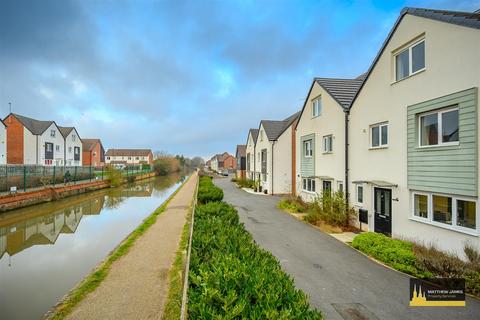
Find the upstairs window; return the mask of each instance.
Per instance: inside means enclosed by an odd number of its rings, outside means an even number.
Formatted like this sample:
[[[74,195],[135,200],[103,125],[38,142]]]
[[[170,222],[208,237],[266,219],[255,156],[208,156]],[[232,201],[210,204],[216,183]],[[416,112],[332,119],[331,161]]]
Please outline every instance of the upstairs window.
[[[68,147],[68,152],[71,153],[72,153],[72,147]]]
[[[425,69],[425,39],[415,43],[394,56],[395,62],[395,80],[398,81]]]
[[[58,153],[60,150],[60,146],[58,145],[56,145],[55,148]]]
[[[72,136],[72,141],[76,141],[76,136],[74,133]]]
[[[56,136],[56,132],[53,128],[50,132],[51,137],[55,137]]]
[[[322,106],[321,101],[321,97],[315,98],[317,99],[312,100],[312,117],[318,117],[320,114],[321,116]]]
[[[425,114],[419,116],[419,146],[425,146],[456,144],[459,142],[459,122],[458,107],[452,108]]]
[[[304,146],[304,156],[307,157],[312,157],[313,153],[312,142],[312,140],[307,140],[303,142]]]
[[[323,137],[323,152],[326,153],[331,153],[333,150],[333,140],[332,135],[328,135]]]
[[[387,147],[388,143],[388,123],[382,123],[384,124],[380,124],[372,125],[370,128],[371,144],[371,148]]]

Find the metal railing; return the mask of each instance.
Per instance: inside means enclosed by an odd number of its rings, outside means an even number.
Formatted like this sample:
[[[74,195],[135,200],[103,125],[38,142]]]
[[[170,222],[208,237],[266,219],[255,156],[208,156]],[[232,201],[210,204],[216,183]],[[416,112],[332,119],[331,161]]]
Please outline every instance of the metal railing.
[[[10,192],[25,191],[31,188],[56,186],[62,184],[75,184],[81,181],[105,180],[107,176],[105,167],[81,166],[51,166],[29,165],[0,165],[0,192]],[[151,166],[127,166],[121,170],[124,176],[129,176],[152,172]]]

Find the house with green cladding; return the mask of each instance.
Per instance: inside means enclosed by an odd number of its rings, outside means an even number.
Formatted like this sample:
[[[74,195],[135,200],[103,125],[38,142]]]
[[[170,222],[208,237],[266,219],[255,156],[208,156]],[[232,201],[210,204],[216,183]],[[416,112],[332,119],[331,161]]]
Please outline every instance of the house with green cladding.
[[[434,245],[443,250],[453,251],[462,256],[466,241],[480,248],[479,181],[479,111],[480,63],[480,14],[476,13],[410,8],[405,8],[401,13],[367,73],[364,81],[355,96],[349,111],[348,149],[351,156],[348,163],[350,187],[349,198],[351,204],[362,213],[361,220],[370,230]]]

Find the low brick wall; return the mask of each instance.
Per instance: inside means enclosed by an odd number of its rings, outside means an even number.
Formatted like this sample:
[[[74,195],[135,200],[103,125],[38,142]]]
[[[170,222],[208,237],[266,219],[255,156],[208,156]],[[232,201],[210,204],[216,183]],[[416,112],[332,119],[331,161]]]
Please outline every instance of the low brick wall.
[[[42,203],[56,200],[97,190],[105,188],[109,186],[107,181],[100,180],[85,183],[68,185],[59,187],[50,187],[43,189],[20,193],[11,194],[0,196],[0,212],[2,212],[25,207]],[[150,178],[155,176],[155,173],[147,173],[145,174],[137,175],[135,180],[140,180]],[[124,184],[127,180],[125,177]]]

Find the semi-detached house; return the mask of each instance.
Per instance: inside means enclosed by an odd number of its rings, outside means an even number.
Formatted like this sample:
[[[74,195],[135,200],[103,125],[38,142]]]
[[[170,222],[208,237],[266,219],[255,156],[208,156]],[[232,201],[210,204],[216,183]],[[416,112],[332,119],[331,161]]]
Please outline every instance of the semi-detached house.
[[[4,120],[7,130],[7,164],[24,164],[29,165],[62,166],[66,165],[65,144],[65,140],[59,126],[53,121],[42,121],[11,113]],[[81,163],[71,165],[81,165]]]
[[[294,140],[294,128],[300,112],[298,112],[281,121],[269,120],[262,120],[259,125],[258,134],[255,146],[255,167],[257,174],[257,178],[263,191],[269,194],[287,194],[292,192],[292,189],[295,184],[295,178],[293,162],[294,156],[293,142]]]
[[[259,178],[259,174],[256,170],[255,153],[255,145],[257,140],[258,134],[258,129],[253,129],[253,128],[249,130],[246,145],[246,173],[247,179],[254,180],[260,179]]]
[[[479,188],[479,120],[480,52],[480,14],[475,13],[406,8],[401,13],[370,68],[363,84],[353,101],[350,111],[349,144],[349,178],[351,182],[350,203],[368,212],[364,217],[370,230],[435,244],[445,250],[452,250],[461,254],[466,240],[480,246]]]
[[[325,191],[335,191],[345,193],[346,181],[346,147],[345,135],[350,104],[363,81],[363,75],[355,79],[314,78],[306,98],[296,128],[296,163],[297,183],[296,194],[306,201],[313,201]]]
[[[82,145],[83,147],[82,141],[78,133],[74,127],[63,127],[59,126],[60,133],[61,133],[64,139],[64,157],[66,166],[82,166]]]

